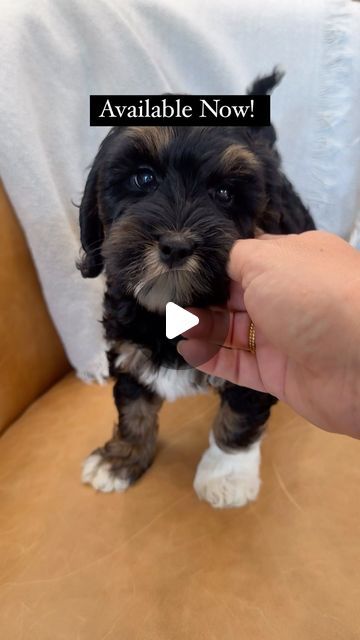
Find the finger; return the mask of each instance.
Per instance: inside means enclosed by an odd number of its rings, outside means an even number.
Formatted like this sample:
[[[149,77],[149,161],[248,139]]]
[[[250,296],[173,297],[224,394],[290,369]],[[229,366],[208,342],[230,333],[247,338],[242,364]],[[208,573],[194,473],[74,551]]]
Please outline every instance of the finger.
[[[243,278],[247,268],[249,260],[257,250],[262,240],[260,239],[246,239],[235,242],[230,252],[228,267],[228,273],[231,279],[241,286],[243,282]]]
[[[262,245],[259,244],[258,237],[261,241],[277,240],[285,236],[279,235],[263,234],[254,239],[247,239],[236,242],[231,251],[228,271],[231,279],[230,286],[230,294],[227,303],[227,308],[237,310],[246,310],[244,299],[244,290],[242,284],[242,275],[244,275],[246,268],[246,261],[249,256],[253,254],[255,247],[258,248]]]
[[[212,352],[212,347],[207,342],[200,340],[193,339],[189,340],[180,341],[177,346],[178,351],[189,364],[206,373],[229,381],[235,384],[251,388],[259,391],[266,392],[262,382],[257,363],[256,357],[248,352],[239,350],[228,349],[223,347],[219,349],[215,356]],[[199,361],[204,364],[198,365]]]
[[[242,285],[245,289],[248,283],[255,275],[263,270],[264,264],[267,265],[269,260],[273,261],[279,254],[279,250],[283,245],[284,238],[286,238],[287,247],[291,247],[291,238],[299,238],[299,234],[289,234],[285,236],[281,234],[262,234],[256,238],[250,239],[242,239],[235,242],[230,252],[228,268],[228,274],[232,280]]]
[[[250,321],[248,314],[245,312],[235,312],[226,310],[204,309],[190,309],[199,319],[199,324],[181,335],[189,339],[198,339],[206,341],[210,343],[227,347],[248,349],[248,340]]]

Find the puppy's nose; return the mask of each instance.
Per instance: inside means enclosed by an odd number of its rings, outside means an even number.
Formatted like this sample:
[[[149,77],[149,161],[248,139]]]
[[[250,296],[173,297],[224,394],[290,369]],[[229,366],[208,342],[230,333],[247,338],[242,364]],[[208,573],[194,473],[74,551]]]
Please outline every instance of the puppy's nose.
[[[194,241],[186,237],[179,233],[166,233],[159,239],[159,249],[162,262],[171,267],[179,266],[193,253],[195,245]]]

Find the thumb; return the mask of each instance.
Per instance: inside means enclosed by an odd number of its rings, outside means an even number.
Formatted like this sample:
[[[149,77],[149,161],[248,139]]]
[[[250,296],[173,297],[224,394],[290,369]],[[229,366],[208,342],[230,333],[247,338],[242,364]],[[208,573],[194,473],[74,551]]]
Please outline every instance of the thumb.
[[[279,235],[263,234],[255,239],[242,239],[235,242],[230,252],[228,267],[228,274],[232,280],[240,284],[244,291],[252,280],[257,275],[265,270],[276,261],[280,251],[281,253],[281,248],[284,235]],[[287,238],[291,237],[291,233],[285,237]]]

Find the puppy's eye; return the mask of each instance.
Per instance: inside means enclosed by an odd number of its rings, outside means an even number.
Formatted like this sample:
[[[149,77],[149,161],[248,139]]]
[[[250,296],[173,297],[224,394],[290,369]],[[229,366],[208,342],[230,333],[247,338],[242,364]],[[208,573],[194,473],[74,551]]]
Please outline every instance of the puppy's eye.
[[[148,192],[155,191],[158,186],[158,182],[154,173],[151,169],[147,168],[142,168],[135,173],[130,176],[130,184],[134,189],[140,190],[144,192]]]
[[[231,188],[227,185],[219,185],[215,191],[215,199],[222,204],[230,204],[233,199],[233,192]]]

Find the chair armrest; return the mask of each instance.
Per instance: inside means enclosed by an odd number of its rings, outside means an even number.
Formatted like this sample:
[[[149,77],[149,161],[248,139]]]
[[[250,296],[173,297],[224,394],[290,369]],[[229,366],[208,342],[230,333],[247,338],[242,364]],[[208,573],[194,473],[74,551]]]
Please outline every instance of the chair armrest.
[[[0,270],[0,433],[41,394],[68,371],[70,367],[63,348],[47,310],[37,275],[25,237],[2,185],[0,181],[0,210],[1,232]]]

